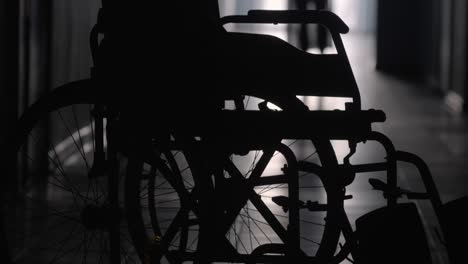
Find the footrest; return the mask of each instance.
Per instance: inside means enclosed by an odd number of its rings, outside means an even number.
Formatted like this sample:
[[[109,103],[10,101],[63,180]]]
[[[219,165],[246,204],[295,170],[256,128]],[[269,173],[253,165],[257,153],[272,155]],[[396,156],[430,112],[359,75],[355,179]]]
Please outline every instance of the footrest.
[[[444,228],[444,234],[450,260],[452,264],[457,264],[466,263],[466,252],[468,248],[464,242],[468,234],[468,197],[464,197],[459,199],[449,202],[442,207],[442,224]]]
[[[422,222],[416,207],[414,203],[405,203],[390,207],[384,207],[373,211],[356,220],[356,231],[358,242],[358,259],[355,263],[366,264],[373,264],[377,263],[382,264],[408,264],[423,263],[427,264],[431,263],[431,256]]]

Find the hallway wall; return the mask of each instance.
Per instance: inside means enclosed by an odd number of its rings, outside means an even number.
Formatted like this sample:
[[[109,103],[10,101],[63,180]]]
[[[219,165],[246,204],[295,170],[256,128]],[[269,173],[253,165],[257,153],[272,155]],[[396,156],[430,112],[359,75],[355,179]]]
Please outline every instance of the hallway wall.
[[[0,81],[0,118],[9,128],[8,124],[12,124],[17,117],[17,104],[18,72],[19,69],[18,64],[18,4],[16,1],[4,0],[0,0]],[[3,142],[7,129],[0,129],[0,143]]]
[[[52,74],[51,78],[52,88],[70,81],[89,77],[92,63],[89,46],[89,34],[92,27],[95,23],[98,10],[100,6],[100,1],[94,0],[82,0],[78,1],[72,0],[53,0],[52,11],[51,46],[52,50],[51,57],[51,64]]]
[[[377,69],[400,76],[404,78],[425,81],[437,77],[432,76],[438,72],[434,69],[438,63],[437,49],[439,40],[438,28],[440,17],[437,12],[438,0],[416,0],[412,1],[398,0],[380,0],[378,6],[377,47]]]
[[[0,119],[3,125],[0,131],[0,146],[6,143],[6,136],[11,133],[12,125],[16,121],[18,113],[18,97],[19,75],[19,51],[18,47],[19,33],[19,6],[17,1],[5,0],[0,0]],[[7,177],[1,185],[0,189],[4,194],[15,182],[14,177]],[[8,159],[14,160],[16,154],[12,153],[3,153],[2,159],[7,165]],[[11,154],[10,157],[6,155]]]
[[[331,4],[332,10],[334,12],[349,26],[352,32],[360,33],[371,34],[375,33],[377,22],[377,7],[378,1],[374,0],[362,0],[358,1],[340,0],[329,0]]]
[[[468,11],[468,5],[465,0],[452,0],[442,2],[442,32],[441,37],[442,41],[440,54],[441,62],[440,75],[441,73],[441,86],[444,92],[447,93],[447,102],[453,109],[458,110],[466,109],[467,92],[468,80],[466,76],[468,72],[467,62],[468,58],[468,42],[467,38],[468,30],[468,23],[467,19]]]
[[[446,96],[446,103],[456,112],[466,111],[465,103],[467,96],[468,78],[467,80],[468,42],[467,38],[468,30],[468,3],[464,0],[417,0],[413,1],[397,0],[379,0],[377,51],[377,68],[386,72],[391,73],[403,78],[412,79],[423,83],[433,91]]]

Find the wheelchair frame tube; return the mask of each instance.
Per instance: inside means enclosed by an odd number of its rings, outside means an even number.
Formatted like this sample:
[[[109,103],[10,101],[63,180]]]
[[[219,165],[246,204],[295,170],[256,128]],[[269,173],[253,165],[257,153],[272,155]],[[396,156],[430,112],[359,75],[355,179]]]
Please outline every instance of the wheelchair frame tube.
[[[387,163],[381,163],[357,165],[352,165],[352,169],[355,172],[361,172],[382,171],[385,167],[387,170],[387,184],[393,189],[397,189],[397,162],[400,161],[410,163],[416,167],[420,175],[426,190],[427,197],[422,199],[429,199],[433,208],[442,231],[445,235],[445,227],[443,224],[442,206],[443,207],[442,201],[431,173],[426,163],[421,158],[414,154],[403,151],[396,151],[393,144],[388,137],[378,132],[372,132],[367,139],[377,141],[383,145],[387,153]],[[388,199],[388,206],[396,205],[398,197],[394,195],[390,195]]]
[[[432,205],[434,209],[436,215],[439,221],[439,224],[441,224],[443,220],[442,211],[442,202],[438,191],[431,173],[426,163],[419,157],[414,154],[402,151],[396,151],[396,160],[406,162],[414,165],[418,170],[420,174]],[[443,224],[441,225],[443,232],[444,230]]]
[[[287,166],[283,169],[288,179],[289,211],[289,224],[287,229],[288,237],[287,247],[288,253],[293,256],[297,255],[297,252],[300,252],[300,232],[299,205],[297,201],[299,201],[299,180],[298,171],[297,160],[295,155],[290,148],[285,145],[281,143],[277,145],[276,150],[283,155],[287,162]]]
[[[351,74],[352,75],[350,75],[353,81],[353,105],[353,109],[357,110],[361,110],[361,99],[359,89],[357,86],[357,83],[353,73],[351,65],[346,51],[340,34],[336,32],[330,31],[334,43],[338,54],[341,54],[341,57],[343,62],[348,69]]]
[[[356,165],[356,171],[364,172],[365,171],[380,170],[386,165],[388,171],[387,174],[387,184],[392,188],[397,188],[397,161],[403,161],[414,165],[418,169],[432,205],[439,220],[442,219],[441,210],[442,206],[442,202],[431,173],[426,163],[421,158],[414,154],[403,151],[396,151],[394,146],[390,139],[381,133],[377,132],[372,132],[370,136],[366,139],[377,141],[383,145],[387,153],[387,163],[380,163],[360,165]],[[397,197],[389,197],[389,205],[396,204]]]
[[[381,143],[386,151],[387,155],[386,160],[387,158],[387,184],[393,189],[397,189],[397,173],[396,152],[395,147],[389,138],[383,134],[375,131],[370,133],[369,137],[366,138],[366,140],[372,140]],[[392,195],[387,199],[388,206],[396,206],[398,197]]]

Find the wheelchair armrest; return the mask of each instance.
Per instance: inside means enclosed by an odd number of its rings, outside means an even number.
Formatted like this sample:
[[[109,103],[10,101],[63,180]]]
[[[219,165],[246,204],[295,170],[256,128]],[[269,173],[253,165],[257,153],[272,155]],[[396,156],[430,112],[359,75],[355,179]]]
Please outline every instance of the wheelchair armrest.
[[[352,139],[363,140],[372,132],[372,123],[379,122],[384,122],[386,118],[383,111],[370,109],[372,110],[348,111],[336,110],[334,111],[324,110],[296,112],[282,111],[245,111],[225,110],[217,112],[211,112],[199,114],[192,112],[186,122],[180,122],[180,119],[171,120],[170,127],[191,134],[198,136],[207,136],[235,138],[253,139],[253,144],[255,140],[270,140],[271,138],[294,139],[327,138],[325,139],[348,140]]]
[[[307,10],[303,11],[299,10],[250,10],[247,16],[238,15],[222,17],[221,20],[221,24],[236,23],[261,23],[286,24],[299,23],[320,24],[325,26],[332,32],[336,32],[341,34],[345,34],[349,32],[349,27],[334,13],[327,11],[323,11]]]

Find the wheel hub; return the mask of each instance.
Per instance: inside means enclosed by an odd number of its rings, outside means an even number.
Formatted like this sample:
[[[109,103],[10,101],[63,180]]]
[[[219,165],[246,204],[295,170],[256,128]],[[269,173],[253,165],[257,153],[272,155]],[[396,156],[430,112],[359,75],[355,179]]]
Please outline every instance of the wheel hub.
[[[108,228],[112,219],[112,210],[107,206],[99,206],[90,204],[85,207],[82,211],[80,216],[82,224],[88,229],[93,230],[100,229],[104,229]]]

